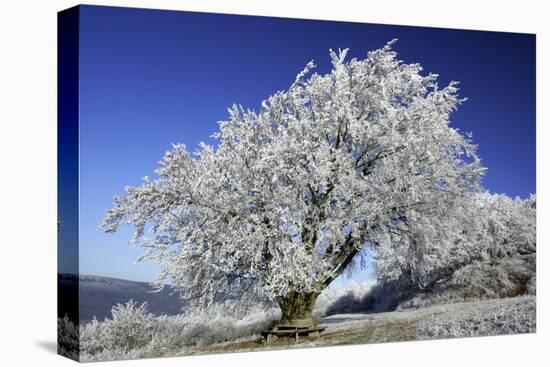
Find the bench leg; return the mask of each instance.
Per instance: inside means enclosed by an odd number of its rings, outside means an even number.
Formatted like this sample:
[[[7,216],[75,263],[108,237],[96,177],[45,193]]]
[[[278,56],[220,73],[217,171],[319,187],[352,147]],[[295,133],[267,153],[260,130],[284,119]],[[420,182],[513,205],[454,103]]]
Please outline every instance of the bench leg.
[[[319,331],[316,331],[308,333],[308,337],[313,338],[319,338]]]

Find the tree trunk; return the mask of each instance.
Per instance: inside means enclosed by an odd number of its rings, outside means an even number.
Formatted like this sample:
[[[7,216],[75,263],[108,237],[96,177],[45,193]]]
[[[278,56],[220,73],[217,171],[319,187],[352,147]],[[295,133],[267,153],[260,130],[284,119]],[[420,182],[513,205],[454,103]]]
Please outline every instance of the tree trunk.
[[[320,293],[300,293],[292,291],[285,296],[280,298],[278,302],[282,312],[281,322],[290,324],[294,324],[296,321],[311,322],[313,325],[312,316],[312,312],[319,294]]]

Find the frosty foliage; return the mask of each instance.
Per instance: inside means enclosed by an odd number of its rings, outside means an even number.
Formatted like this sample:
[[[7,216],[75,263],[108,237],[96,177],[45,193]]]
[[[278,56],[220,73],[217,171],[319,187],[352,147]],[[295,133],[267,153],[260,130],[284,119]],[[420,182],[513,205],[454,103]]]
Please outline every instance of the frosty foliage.
[[[419,269],[430,268],[439,243],[448,242],[457,235],[447,216],[457,199],[476,189],[483,171],[470,138],[448,125],[450,114],[463,100],[457,96],[457,82],[439,89],[435,74],[423,75],[421,65],[400,62],[392,48],[393,41],[382,48],[368,53],[366,58],[346,60],[348,50],[330,51],[332,70],[323,76],[313,72],[314,62],[308,63],[289,88],[271,95],[257,111],[235,105],[230,108],[228,120],[220,122],[216,148],[204,144],[192,154],[182,145],[174,145],[161,161],[155,179],[145,178],[141,186],[126,188],[127,195],[115,197],[115,204],[103,221],[104,231],[112,232],[127,224],[136,227],[132,242],[146,250],[142,258],[160,265],[163,270],[157,281],[158,287],[168,281],[179,290],[184,298],[202,305],[229,298],[252,302],[260,298],[275,300],[292,292],[318,294],[345,270],[351,271],[361,265],[364,251],[381,247],[380,264],[386,277],[398,277],[409,265],[416,283],[423,284],[430,273]],[[408,251],[393,251],[387,240],[400,238],[398,246]],[[409,256],[414,251],[424,252],[425,256]],[[406,263],[411,259],[420,259],[423,263]],[[424,244],[413,251],[415,241]]]
[[[74,360],[78,360],[79,352],[79,331],[77,326],[71,321],[67,315],[62,318],[58,317],[57,322],[57,349],[59,354],[66,357]]]
[[[469,194],[456,201],[452,209],[445,215],[441,217],[439,228],[431,228],[427,222],[425,230],[441,231],[452,235],[433,241],[427,241],[420,233],[404,239],[395,236],[389,241],[383,242],[376,253],[374,263],[378,279],[381,285],[392,289],[393,297],[405,307],[418,307],[433,303],[447,302],[459,299],[507,297],[535,293],[536,221],[536,201],[534,195],[526,199],[512,198],[502,195],[483,192]],[[406,303],[401,301],[412,297]]]
[[[95,317],[92,321],[81,328],[81,346],[84,353],[95,354],[106,349],[116,349],[124,352],[143,347],[151,341],[155,330],[154,315],[148,312],[146,302],[138,306],[132,299],[128,303],[115,305],[112,309],[112,318],[99,322]]]
[[[341,286],[327,289],[318,297],[313,314],[315,317],[320,318],[334,314],[360,312],[367,310],[366,309],[365,305],[372,289],[372,284],[366,282],[359,284],[352,282],[349,286],[343,287]]]
[[[248,310],[248,315],[233,314],[227,311],[232,309],[223,304],[216,304],[201,311],[173,316],[155,316],[148,311],[146,303],[139,305],[132,301],[114,306],[112,310],[112,318],[101,321],[95,320],[80,327],[80,335],[81,361],[95,361],[152,357],[157,357],[174,354],[179,352],[184,353],[187,348],[234,340],[239,338],[252,336],[267,328],[278,315],[276,310],[268,310],[261,308]]]

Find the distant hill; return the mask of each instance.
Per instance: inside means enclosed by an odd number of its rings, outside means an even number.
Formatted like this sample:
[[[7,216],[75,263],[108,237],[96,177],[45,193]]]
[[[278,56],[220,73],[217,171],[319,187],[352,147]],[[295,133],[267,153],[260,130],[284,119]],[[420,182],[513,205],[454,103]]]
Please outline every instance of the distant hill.
[[[111,307],[118,303],[124,303],[132,299],[138,303],[147,302],[150,311],[156,315],[166,314],[171,315],[181,313],[183,303],[177,296],[171,294],[172,289],[168,286],[159,292],[151,292],[155,289],[148,283],[91,275],[82,275],[78,276],[73,274],[58,274],[58,280],[60,285],[59,300],[66,300],[75,294],[77,289],[79,289],[80,298],[79,299],[80,312],[79,317],[81,321],[86,321],[91,320],[95,316],[98,320],[102,320],[106,317],[111,318]],[[59,308],[59,315],[63,317],[64,313],[64,302],[62,301]]]

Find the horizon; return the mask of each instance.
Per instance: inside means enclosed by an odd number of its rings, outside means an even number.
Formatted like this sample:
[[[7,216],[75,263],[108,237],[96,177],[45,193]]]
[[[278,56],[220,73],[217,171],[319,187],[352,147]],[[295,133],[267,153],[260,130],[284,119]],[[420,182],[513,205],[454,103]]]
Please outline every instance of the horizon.
[[[173,143],[183,143],[193,152],[200,141],[215,145],[211,136],[217,129],[217,122],[227,118],[226,109],[236,102],[252,110],[271,94],[288,87],[307,63],[313,59],[318,66],[314,71],[324,75],[329,69],[328,49],[350,48],[350,59],[382,47],[394,37],[399,40],[393,48],[405,63],[421,63],[425,73],[440,74],[440,86],[454,80],[460,81],[460,95],[469,99],[451,116],[451,126],[472,134],[480,157],[488,170],[482,182],[484,188],[491,192],[523,197],[536,192],[535,143],[535,35],[524,34],[295,19],[186,12],[114,7],[81,6],[80,41],[80,178],[79,275],[102,276],[141,282],[153,282],[158,271],[150,262],[131,266],[142,251],[127,244],[133,230],[127,226],[114,234],[104,234],[98,224],[112,204],[112,195],[122,195],[125,185],[139,185],[143,176],[153,176],[157,163]],[[372,280],[367,268],[346,281],[344,273],[334,284],[361,283]]]

